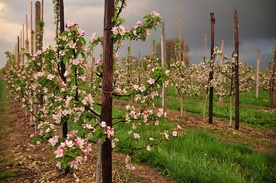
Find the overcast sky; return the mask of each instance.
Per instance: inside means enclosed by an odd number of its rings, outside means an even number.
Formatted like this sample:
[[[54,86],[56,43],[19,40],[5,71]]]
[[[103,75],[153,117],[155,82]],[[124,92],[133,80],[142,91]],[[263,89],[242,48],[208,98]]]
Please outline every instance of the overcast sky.
[[[272,59],[272,48],[274,43],[276,43],[276,0],[127,0],[127,7],[121,15],[126,20],[125,27],[129,28],[144,16],[154,10],[160,13],[166,27],[166,38],[178,37],[178,6],[181,5],[182,29],[182,38],[186,39],[187,43],[191,50],[189,54],[193,63],[199,63],[204,55],[204,35],[207,34],[207,58],[210,59],[210,12],[214,12],[215,18],[215,46],[220,47],[220,42],[223,38],[225,42],[225,52],[229,57],[234,49],[233,36],[234,10],[238,11],[240,50],[240,61],[244,61],[244,49],[246,45],[246,60],[249,65],[255,65],[258,47],[261,51],[261,62],[263,66]],[[4,54],[5,51],[13,51],[22,26],[25,22],[26,15],[30,16],[30,0],[0,0],[0,68],[2,68],[7,60]],[[81,28],[87,32],[86,38],[89,39],[92,33],[96,32],[101,35],[103,31],[103,11],[104,0],[64,0],[65,10],[65,20],[73,21],[79,24]],[[54,44],[53,38],[55,29],[54,24],[52,0],[45,0],[45,13],[44,17],[45,25],[45,34],[44,45]],[[132,54],[137,56],[140,50],[141,56],[149,54],[149,41],[144,43],[140,42],[131,42]],[[157,31],[152,33],[152,37],[156,39],[156,42],[160,42],[160,26]],[[129,43],[125,43],[125,51],[128,44]]]

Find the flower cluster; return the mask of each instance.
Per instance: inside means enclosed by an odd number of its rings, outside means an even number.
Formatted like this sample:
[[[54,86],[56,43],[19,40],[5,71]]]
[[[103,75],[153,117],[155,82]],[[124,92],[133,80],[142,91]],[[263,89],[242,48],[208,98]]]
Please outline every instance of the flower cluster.
[[[49,142],[47,141],[55,136],[55,134],[56,130],[53,124],[50,123],[46,121],[47,122],[44,122],[40,123],[37,127],[37,132],[34,133],[29,136],[32,138],[33,143],[37,143],[35,144],[39,145],[42,143],[44,143]]]
[[[57,147],[55,151],[54,152],[57,162],[56,166],[61,169],[65,169],[68,165],[71,169],[78,169],[79,166],[82,162],[87,160],[87,156],[92,150],[92,145],[85,140],[78,136],[77,131],[75,130],[70,132],[69,132],[65,141],[58,144],[58,138],[59,137],[55,136],[48,140],[50,144]]]

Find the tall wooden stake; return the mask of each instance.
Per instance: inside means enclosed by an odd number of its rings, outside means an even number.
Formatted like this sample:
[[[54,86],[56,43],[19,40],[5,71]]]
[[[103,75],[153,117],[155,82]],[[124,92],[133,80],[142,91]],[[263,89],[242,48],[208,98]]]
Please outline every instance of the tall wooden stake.
[[[236,57],[235,72],[235,129],[239,130],[239,43],[238,26],[238,14],[236,9],[234,12],[234,28],[235,52],[234,52]]]
[[[64,31],[64,4],[63,0],[58,0],[58,4],[59,12],[60,18],[59,16],[60,22],[59,22],[60,24],[60,33],[61,35]],[[64,63],[62,59],[60,62],[60,74],[61,78],[65,84],[66,82],[66,76],[65,78],[64,74],[66,70],[65,64]],[[62,134],[63,138],[66,138],[68,133],[68,125],[67,121],[64,121],[64,124],[62,126]],[[70,171],[68,166],[65,170],[65,174],[67,175]]]
[[[207,36],[205,32],[204,37],[204,56],[203,60],[205,64],[206,62],[206,49],[207,45],[206,47],[207,41]]]
[[[247,45],[246,43],[244,49],[243,62],[246,67],[247,62],[246,57],[247,49]]]
[[[260,64],[260,56],[261,52],[260,49],[258,49],[256,63],[256,100],[259,96],[259,78]]]
[[[42,4],[41,8],[42,6],[41,11],[41,20],[44,21],[44,0],[42,0]]]
[[[110,35],[112,34],[111,30],[114,25],[112,18],[114,15],[114,0],[105,0],[104,13],[104,33],[103,50],[104,48],[103,55],[103,71],[102,94],[102,102],[101,117],[101,121],[105,121],[107,126],[112,127],[112,100],[113,66],[113,40]],[[102,151],[101,155],[102,161],[102,179],[103,183],[112,183],[112,152],[111,141],[110,139],[106,139],[102,146]]]
[[[165,37],[165,24],[163,21],[162,23],[161,40],[161,51],[162,67],[166,67],[166,47],[165,42],[166,44]],[[165,85],[163,83],[162,94],[162,107],[164,112],[166,112],[167,108],[167,93]]]
[[[21,44],[21,48],[25,49],[23,48],[25,48],[25,43],[24,45],[25,39],[25,27],[23,23],[22,25],[22,31]]]
[[[211,58],[212,64],[211,62],[210,66],[209,81],[212,81],[213,79],[213,65],[214,59],[213,55],[214,51],[214,26],[215,22],[214,13],[210,13],[211,19]],[[213,122],[213,96],[214,90],[213,86],[210,87],[209,104],[209,124],[212,124]]]
[[[17,57],[18,71],[20,68],[20,39],[18,35],[17,37]]]
[[[224,40],[221,40],[221,48],[222,56],[224,56]],[[221,96],[220,95],[219,100],[220,104],[224,103],[223,102],[223,97]],[[224,60],[225,59],[221,58],[220,63],[221,66],[223,66],[224,62]],[[222,83],[224,79],[222,74],[220,74],[220,79],[221,83]],[[222,84],[220,87],[221,91],[223,88]]]
[[[272,72],[270,84],[271,87],[270,92],[270,103],[271,103],[270,105],[273,110],[275,106],[274,101],[275,95],[275,91],[276,73],[276,48],[274,44],[273,58],[272,63],[271,67],[272,65]]]
[[[153,49],[153,43],[152,34],[152,30],[150,30],[150,40],[149,38],[150,42],[150,61],[152,59]]]
[[[22,40],[23,36],[22,38],[23,33],[21,29],[19,39],[19,48],[20,56],[19,61],[20,59],[20,65],[22,62]]]
[[[13,64],[14,68],[15,68],[19,70],[19,36],[17,36],[15,47],[14,54],[15,52],[15,56],[14,65]]]
[[[28,28],[28,17],[26,14],[26,42],[25,43],[26,47],[26,51],[29,52],[29,44],[28,31],[29,31]]]
[[[187,66],[191,63],[186,62],[188,61],[187,58],[186,44],[186,39],[184,39],[184,40],[183,44],[184,42],[183,49],[183,60],[186,66]]]
[[[36,10],[35,17],[36,26],[35,29],[35,36],[36,34],[35,38],[36,46],[35,44],[36,48],[36,51],[38,51],[40,47],[39,36],[40,29],[39,22],[40,20],[41,22],[41,5],[39,1],[36,1],[35,6],[35,12]]]
[[[31,17],[30,23],[31,25],[31,29],[30,27],[31,35],[30,33],[31,37],[31,54],[35,53],[34,52],[34,47],[33,32],[33,2],[31,1],[30,9]]]
[[[182,40],[182,27],[181,12],[181,7],[179,4],[178,13],[178,17],[179,15],[178,19],[179,23],[178,24],[179,28],[178,26],[179,30],[178,29],[179,36],[179,59],[181,62],[182,54],[182,44],[181,46]]]

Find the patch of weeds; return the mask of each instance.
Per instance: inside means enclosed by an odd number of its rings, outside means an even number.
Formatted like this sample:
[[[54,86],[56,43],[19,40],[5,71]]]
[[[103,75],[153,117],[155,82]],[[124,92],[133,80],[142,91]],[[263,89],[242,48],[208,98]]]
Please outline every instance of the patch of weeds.
[[[0,180],[4,180],[8,182],[13,181],[13,180],[16,176],[16,172],[1,172],[0,175]]]

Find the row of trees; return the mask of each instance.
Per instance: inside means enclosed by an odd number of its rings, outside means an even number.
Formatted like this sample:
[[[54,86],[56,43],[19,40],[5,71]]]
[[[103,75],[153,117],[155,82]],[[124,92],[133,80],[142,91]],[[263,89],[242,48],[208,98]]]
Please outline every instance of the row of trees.
[[[98,144],[100,153],[98,158],[102,165],[102,176],[103,182],[112,182],[112,149],[120,142],[116,135],[116,124],[123,123],[132,127],[132,132],[128,134],[133,141],[138,140],[140,136],[137,132],[138,128],[145,125],[159,125],[161,119],[165,114],[163,110],[154,106],[154,99],[160,96],[160,87],[168,78],[166,70],[156,63],[149,60],[147,64],[147,71],[143,73],[143,80],[133,80],[130,86],[123,76],[128,67],[120,68],[113,60],[123,40],[140,40],[144,41],[147,37],[150,29],[154,29],[161,21],[160,15],[154,11],[144,17],[144,21],[139,21],[129,30],[123,27],[123,19],[119,16],[126,5],[125,0],[105,1],[105,29],[103,38],[94,33],[86,48],[86,41],[83,36],[87,33],[74,22],[65,23],[66,30],[63,29],[63,0],[53,0],[57,28],[56,45],[42,50],[38,45],[35,53],[21,52],[28,60],[24,63],[19,63],[11,52],[7,52],[8,62],[5,72],[5,78],[12,94],[20,101],[22,105],[31,115],[32,120],[37,124],[36,131],[31,137],[36,144],[47,143],[54,151],[54,158],[57,162],[57,168],[65,169],[65,173],[78,168],[81,163],[86,160],[92,149],[93,144]],[[103,58],[97,61],[96,67],[92,77],[93,87],[89,88],[90,84],[88,79],[91,75],[87,71],[88,59],[96,45],[103,45],[104,51]],[[140,105],[126,105],[122,113],[117,116],[112,116],[112,97],[126,97]],[[151,152],[158,141],[167,140],[169,135],[176,134],[174,128],[165,132],[149,137],[147,146],[139,148]],[[37,35],[42,35],[36,40],[39,46],[43,36],[43,29],[38,29]],[[68,130],[68,125],[75,126],[78,130]],[[125,167],[133,169],[132,165],[128,163]],[[182,129],[179,126],[176,130]],[[99,175],[97,179],[99,183]]]

